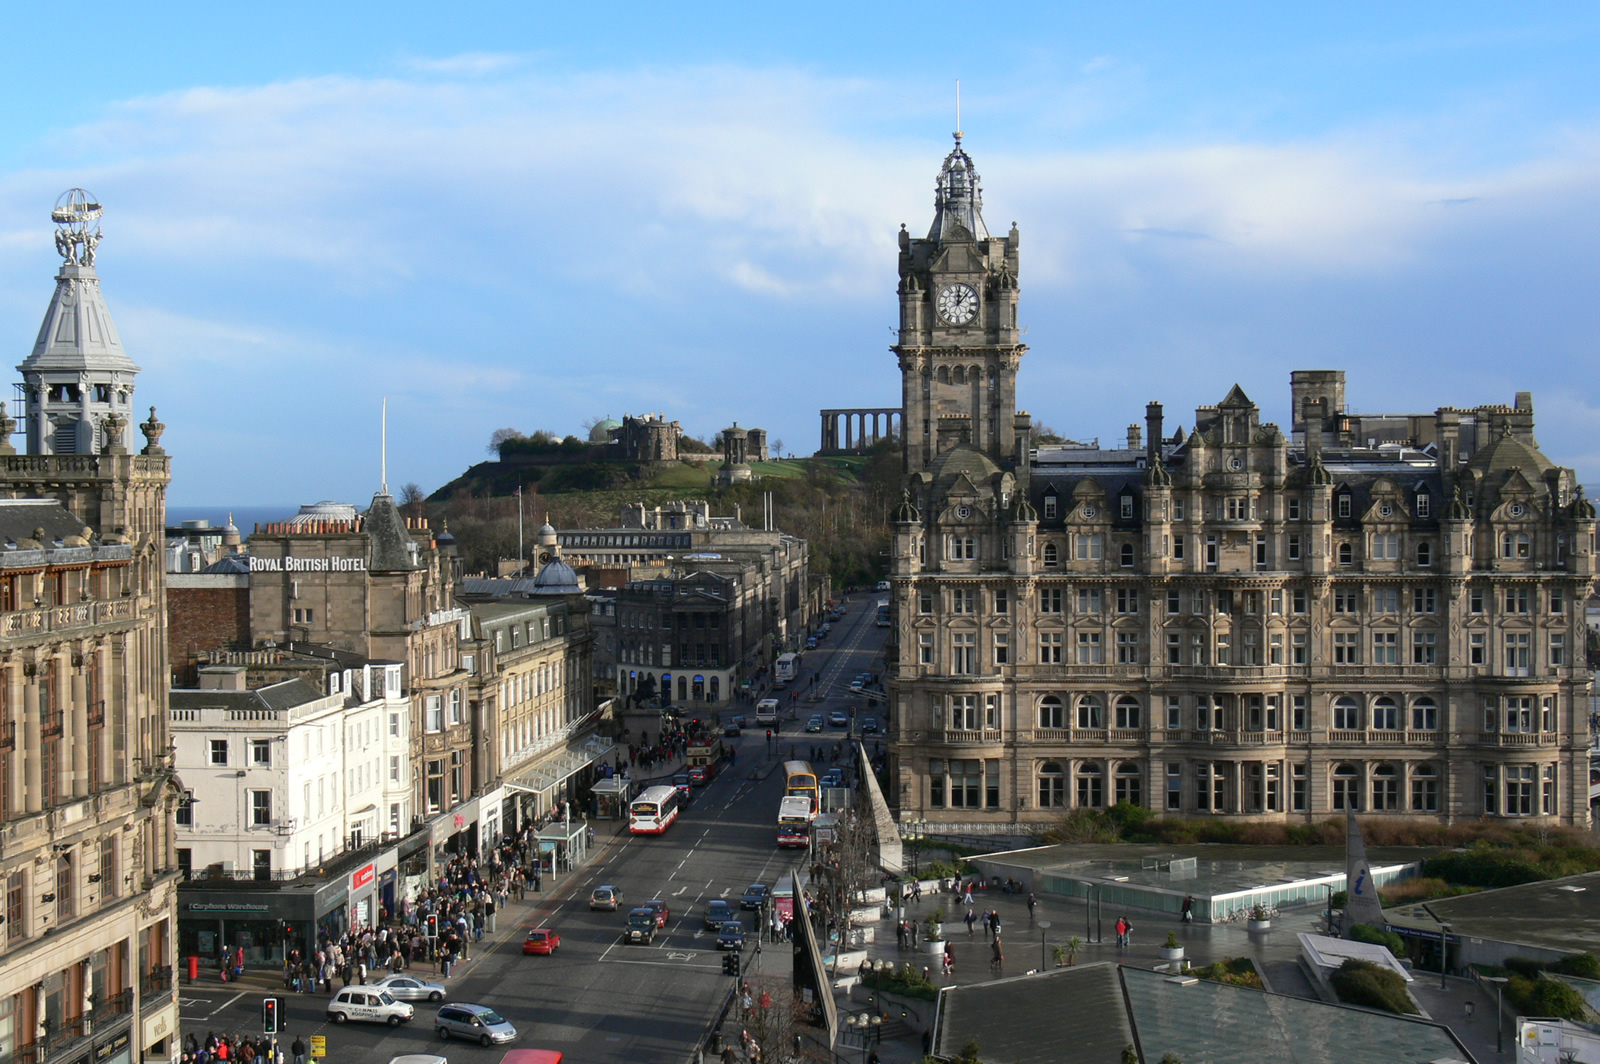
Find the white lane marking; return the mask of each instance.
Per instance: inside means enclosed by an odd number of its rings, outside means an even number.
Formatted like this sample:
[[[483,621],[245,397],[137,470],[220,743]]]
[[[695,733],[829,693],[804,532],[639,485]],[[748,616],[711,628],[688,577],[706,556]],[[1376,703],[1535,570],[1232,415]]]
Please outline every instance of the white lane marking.
[[[207,1016],[208,1019],[217,1015],[245,996],[245,992],[241,991],[217,1008]]]
[[[731,893],[731,888],[725,888],[718,897],[727,898]]]
[[[672,967],[680,970],[687,967],[694,968],[700,968],[710,971],[720,970],[720,965],[704,964],[699,964],[682,961],[653,961],[630,958],[619,958],[609,962],[616,963],[650,966]]]
[[[686,892],[688,886],[682,886],[670,896],[676,897],[680,896]]]

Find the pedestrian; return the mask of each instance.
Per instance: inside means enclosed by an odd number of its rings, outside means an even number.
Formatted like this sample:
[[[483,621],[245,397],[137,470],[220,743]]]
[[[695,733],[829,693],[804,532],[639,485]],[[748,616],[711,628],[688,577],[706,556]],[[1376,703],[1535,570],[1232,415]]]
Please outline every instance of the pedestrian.
[[[916,922],[910,922],[911,947],[914,951],[918,944],[920,925]]]
[[[976,916],[973,909],[969,907],[966,911],[965,918],[965,922],[968,928],[969,938],[973,937],[976,921]]]
[[[1185,896],[1182,903],[1181,919],[1183,923],[1191,923],[1193,920],[1193,896]]]
[[[965,892],[963,900],[963,904],[970,908],[974,903],[971,884],[968,883],[965,888]]]
[[[995,938],[999,938],[1001,931],[1001,917],[997,909],[991,912],[991,927]]]
[[[952,974],[954,958],[953,955],[953,945],[947,941],[945,950],[942,956],[942,975],[948,977]]]
[[[991,970],[999,970],[1003,968],[1003,952],[1001,938],[997,935],[992,942]]]
[[[1116,942],[1119,949],[1124,948],[1127,944],[1127,935],[1128,925],[1124,917],[1119,917],[1115,924]]]
[[[302,1036],[297,1035],[291,1047],[293,1059],[293,1064],[306,1064],[306,1060],[307,1046]]]
[[[1030,891],[1027,902],[1030,919],[1031,922],[1035,914],[1035,910],[1037,903],[1036,895]]]

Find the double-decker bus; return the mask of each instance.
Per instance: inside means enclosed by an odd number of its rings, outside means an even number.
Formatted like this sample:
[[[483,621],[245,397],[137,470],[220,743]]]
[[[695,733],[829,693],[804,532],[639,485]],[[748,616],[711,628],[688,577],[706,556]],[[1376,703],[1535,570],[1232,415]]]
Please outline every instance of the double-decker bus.
[[[672,786],[658,786],[647,789],[629,806],[630,830],[631,834],[660,834],[676,820],[680,810],[681,795],[677,788]]]
[[[814,820],[819,810],[819,792],[816,774],[809,763],[804,761],[785,761],[783,768],[786,782],[785,789],[785,797],[798,797],[806,799],[809,805],[809,819]]]
[[[710,781],[720,768],[724,758],[724,752],[721,738],[716,736],[708,736],[691,739],[686,747],[686,764],[693,784],[702,785]]]
[[[812,815],[810,801],[802,796],[786,796],[780,799],[777,828],[777,846],[782,847],[805,848],[809,845]]]
[[[797,676],[800,662],[800,654],[790,652],[780,656],[775,663],[774,674],[775,683],[783,684],[793,682]]]

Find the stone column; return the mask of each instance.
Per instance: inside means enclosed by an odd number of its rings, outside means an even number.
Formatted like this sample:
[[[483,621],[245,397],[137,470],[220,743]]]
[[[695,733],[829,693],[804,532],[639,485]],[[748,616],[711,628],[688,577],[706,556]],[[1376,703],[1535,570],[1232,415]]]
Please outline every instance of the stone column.
[[[26,811],[30,813],[39,812],[42,807],[42,749],[40,707],[38,680],[37,674],[32,682],[22,687],[23,734],[18,751],[22,759],[26,790]]]
[[[849,413],[844,414],[845,424],[845,432],[844,449],[848,450],[853,448],[853,437],[854,415]]]
[[[70,734],[66,737],[71,746],[70,792],[65,786],[61,793],[81,797],[88,795],[89,764],[88,760],[89,746],[88,723],[88,687],[80,656],[75,652],[68,660],[71,666],[70,681],[71,700],[70,721]]]
[[[96,673],[95,691],[99,694],[101,723],[100,741],[98,745],[98,763],[92,767],[94,772],[93,778],[103,787],[111,783],[111,769],[110,752],[112,731],[110,718],[107,711],[107,700],[106,695],[109,689],[108,648],[103,645],[97,648],[94,658]]]
[[[38,749],[27,747],[25,737],[17,734],[12,756],[14,768],[9,783],[8,808],[15,813],[23,811],[26,807],[25,771],[16,770],[17,762],[38,758]],[[21,671],[17,664],[11,663],[0,669],[0,681],[6,685],[6,722],[24,731],[27,725],[15,723],[19,710],[23,705],[23,688]]]

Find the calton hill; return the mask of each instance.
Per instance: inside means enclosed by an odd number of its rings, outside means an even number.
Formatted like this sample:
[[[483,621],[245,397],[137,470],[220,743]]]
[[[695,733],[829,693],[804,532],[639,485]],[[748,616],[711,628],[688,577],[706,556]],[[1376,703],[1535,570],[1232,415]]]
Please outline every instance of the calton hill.
[[[591,423],[584,438],[547,431],[496,430],[488,443],[493,459],[476,464],[429,495],[414,483],[403,490],[407,512],[449,522],[468,573],[493,573],[499,561],[517,557],[519,497],[524,531],[524,553],[531,547],[534,532],[546,519],[557,529],[614,527],[623,503],[641,502],[651,506],[674,500],[705,499],[718,516],[741,515],[752,527],[762,521],[764,495],[771,494],[778,529],[808,540],[811,572],[829,576],[836,588],[880,580],[887,565],[888,519],[899,499],[901,463],[897,440],[885,439],[864,455],[779,458],[783,441],[773,440],[771,460],[750,462],[752,480],[719,486],[716,475],[723,463],[719,438],[706,441],[685,434],[677,438],[677,457],[667,461],[637,461],[621,456],[616,444],[598,439],[604,428]]]

